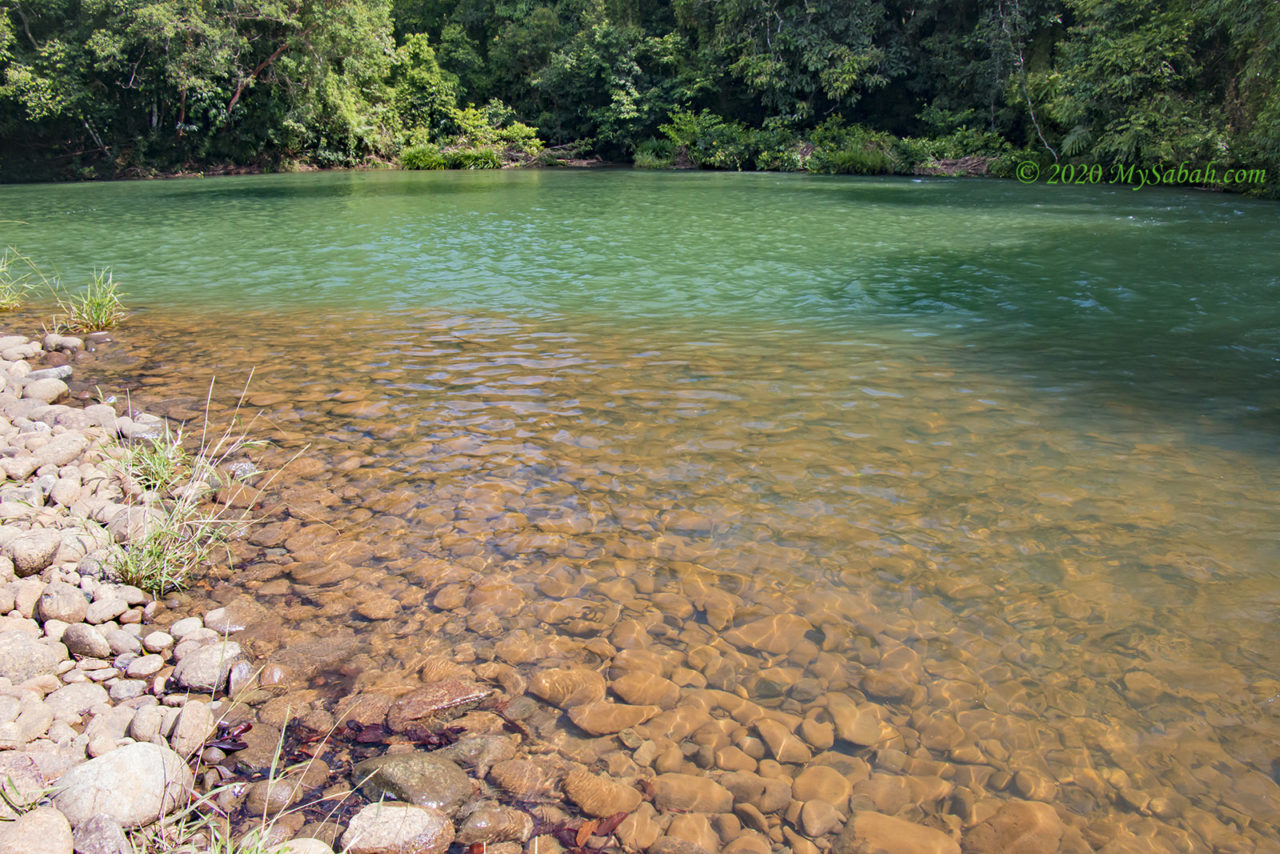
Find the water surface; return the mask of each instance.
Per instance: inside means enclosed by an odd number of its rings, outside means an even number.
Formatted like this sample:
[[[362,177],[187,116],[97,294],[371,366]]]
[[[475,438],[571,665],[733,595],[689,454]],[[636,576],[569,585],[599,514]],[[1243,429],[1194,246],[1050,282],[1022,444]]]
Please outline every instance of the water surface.
[[[853,784],[853,809],[871,805],[941,828],[971,826],[1007,797],[1054,803],[1081,844],[1136,837],[1153,850],[1274,850],[1280,838],[1280,676],[1276,662],[1280,543],[1276,432],[1280,421],[1280,217],[1275,206],[1227,196],[1159,191],[1023,187],[1005,182],[541,171],[434,175],[382,173],[271,176],[131,184],[0,188],[3,238],[73,279],[108,261],[141,311],[93,367],[95,382],[178,419],[197,415],[212,377],[222,406],[253,371],[249,402],[278,462],[304,446],[306,460],[273,485],[266,525],[249,539],[249,568],[209,592],[221,601],[249,590],[280,622],[254,638],[257,654],[282,659],[340,637],[347,690],[404,690],[450,663],[506,662],[526,675],[545,664],[584,663],[607,673],[620,650],[654,650],[688,706],[731,717],[706,690],[741,690],[756,706],[724,738],[756,763],[769,761],[750,715],[774,715],[799,734],[820,731],[833,693],[879,708],[888,730],[875,749],[809,742],[813,758],[784,764],[791,776],[813,763],[837,763]],[[625,777],[656,761],[611,737],[593,739],[554,713],[539,732],[559,750]],[[734,631],[782,615],[799,615],[812,628],[787,651],[760,650]],[[678,770],[719,775],[716,756],[685,740]],[[885,798],[887,777],[910,779],[918,795],[901,804]],[[657,722],[637,737],[665,747]]]

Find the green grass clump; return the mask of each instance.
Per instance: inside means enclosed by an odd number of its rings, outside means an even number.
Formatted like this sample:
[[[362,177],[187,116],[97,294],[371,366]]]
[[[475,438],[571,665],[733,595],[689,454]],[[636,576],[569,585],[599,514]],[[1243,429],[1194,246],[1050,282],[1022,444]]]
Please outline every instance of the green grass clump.
[[[193,453],[184,448],[182,432],[165,431],[163,436],[120,447],[116,455],[126,491],[144,496],[140,506],[150,509],[144,535],[118,550],[111,566],[123,581],[156,594],[185,587],[193,570],[212,561],[221,550],[229,561],[228,540],[242,533],[252,522],[252,498],[279,474],[279,469],[264,474],[247,465],[248,473],[234,476],[232,463],[243,459],[246,452],[261,445],[247,438],[252,424],[240,429],[238,404],[227,428],[211,436],[207,402],[199,449]],[[263,482],[255,487],[246,481],[262,476]]]
[[[41,284],[48,285],[49,281],[30,258],[12,247],[8,247],[0,257],[0,311],[10,311],[18,308],[25,303],[28,293]]]
[[[78,294],[67,298],[56,297],[61,314],[54,317],[54,326],[61,331],[78,332],[91,332],[115,328],[127,315],[120,297],[124,295],[108,269],[95,270],[93,277],[85,289]]]

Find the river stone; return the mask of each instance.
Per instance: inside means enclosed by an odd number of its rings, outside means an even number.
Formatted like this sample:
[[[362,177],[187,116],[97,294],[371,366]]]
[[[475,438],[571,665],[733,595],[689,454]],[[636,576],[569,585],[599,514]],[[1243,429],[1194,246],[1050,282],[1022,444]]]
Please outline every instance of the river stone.
[[[79,682],[66,685],[54,691],[45,697],[44,704],[59,720],[77,721],[84,714],[95,707],[108,704],[108,692],[103,686],[92,682]]]
[[[76,827],[101,812],[126,827],[144,826],[156,820],[187,800],[194,783],[193,775],[181,757],[168,748],[149,743],[132,743],[119,748],[67,771],[57,781],[58,791],[53,798],[54,804]]]
[[[127,602],[121,597],[113,595],[107,595],[96,599],[88,606],[85,617],[85,622],[95,625],[99,625],[115,620],[127,611],[129,607]]]
[[[490,768],[488,777],[494,784],[518,800],[536,800],[543,799],[551,793],[556,782],[556,775],[537,762],[523,759],[513,759],[496,763]]]
[[[812,757],[812,751],[781,722],[773,719],[763,719],[755,722],[755,728],[777,761],[785,763],[807,763]]]
[[[800,813],[800,823],[806,836],[817,838],[825,835],[838,828],[844,822],[844,817],[831,802],[820,799],[805,801]]]
[[[53,670],[59,662],[67,658],[67,648],[61,643],[46,641],[35,638],[21,631],[0,631],[0,676],[8,678],[13,684],[19,684],[31,678]]]
[[[726,788],[708,777],[676,773],[660,774],[653,782],[655,805],[663,811],[726,813],[732,811],[734,795]]]
[[[561,709],[566,709],[576,705],[602,701],[605,695],[605,680],[601,674],[584,668],[556,668],[538,671],[529,679],[529,692],[546,702]]]
[[[964,854],[1050,854],[1059,850],[1059,843],[1066,829],[1054,808],[1047,803],[1011,800],[1002,805],[998,811],[985,821],[968,830],[961,841]]]
[[[36,400],[50,404],[69,393],[68,385],[61,380],[53,378],[46,378],[37,380],[26,385],[23,389],[22,396],[27,399]]]
[[[209,611],[205,616],[203,622],[205,627],[213,630],[221,635],[242,631],[250,626],[267,620],[270,615],[268,610],[251,598],[242,596],[233,600],[224,606]]]
[[[55,808],[41,807],[19,816],[15,821],[0,823],[0,851],[27,854],[72,854],[73,842],[71,828],[65,816]]]
[[[298,778],[286,776],[259,781],[249,785],[245,802],[249,814],[260,816],[271,816],[286,810],[296,802],[301,794],[302,785]]]
[[[960,854],[960,846],[945,833],[891,816],[871,811],[858,811],[846,825],[832,848],[833,854]]]
[[[642,706],[656,705],[664,709],[674,708],[680,699],[680,688],[674,683],[655,673],[643,671],[631,671],[622,675],[610,683],[609,688],[627,703]]]
[[[495,692],[491,689],[474,682],[455,679],[447,679],[430,683],[396,700],[387,712],[386,724],[393,732],[404,732],[417,725],[424,725],[446,713],[457,714],[478,705]]]
[[[532,834],[533,826],[533,818],[520,810],[491,802],[483,802],[466,819],[458,831],[456,841],[463,845],[495,843],[509,841],[526,842]]]
[[[449,819],[438,810],[403,804],[375,803],[362,808],[351,820],[341,839],[342,847],[347,854],[441,854],[448,849],[454,838],[454,829]]]
[[[452,816],[473,793],[473,783],[457,764],[427,752],[415,751],[381,756],[363,761],[355,766],[353,777],[367,798],[374,801],[388,796],[421,807],[429,807]]]
[[[278,844],[270,848],[266,854],[334,854],[332,847],[322,840],[308,837],[298,837]]]
[[[636,789],[578,767],[572,770],[564,779],[562,787],[567,797],[589,815],[597,817],[607,817],[619,812],[631,812],[642,802],[641,794]]]
[[[244,660],[240,645],[232,640],[210,644],[188,652],[180,661],[174,671],[173,676],[178,685],[191,690],[211,693],[215,693],[225,687],[229,673],[234,666]]]
[[[805,768],[793,781],[793,797],[799,801],[821,799],[833,804],[841,804],[849,795],[852,788],[851,784],[845,776],[831,766],[814,764]]]
[[[778,614],[759,619],[724,633],[724,639],[738,647],[777,655],[789,652],[804,640],[805,634],[814,628],[808,620],[793,614]]]
[[[13,561],[15,573],[20,577],[30,576],[40,572],[50,565],[62,544],[62,532],[55,530],[40,529],[21,534],[9,541],[4,547],[4,553]]]
[[[109,643],[96,628],[83,623],[76,623],[67,627],[60,639],[71,654],[83,657],[94,658],[109,658],[113,654]]]
[[[657,706],[638,706],[604,702],[583,703],[569,708],[568,715],[574,724],[591,735],[600,736],[613,734],[638,725],[657,715],[662,709]]]
[[[67,623],[76,623],[83,620],[88,606],[88,601],[80,588],[60,581],[54,581],[46,586],[36,606],[36,617],[43,623],[49,620],[57,620]]]
[[[182,757],[193,756],[215,732],[216,722],[210,704],[202,701],[191,700],[184,704],[175,721],[169,740],[171,748]]]
[[[55,437],[51,441],[35,450],[34,454],[40,467],[48,465],[60,467],[68,464],[79,458],[88,446],[88,440],[81,434],[74,432],[68,432]]]
[[[134,854],[134,849],[118,822],[105,814],[97,814],[78,826],[73,833],[75,854]]]

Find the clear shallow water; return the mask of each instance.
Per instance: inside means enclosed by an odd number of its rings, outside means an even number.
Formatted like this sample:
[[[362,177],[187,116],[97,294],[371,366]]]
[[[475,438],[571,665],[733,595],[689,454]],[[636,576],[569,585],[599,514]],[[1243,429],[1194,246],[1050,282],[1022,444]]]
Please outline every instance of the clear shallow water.
[[[1023,187],[995,182],[825,180],[790,176],[543,172],[451,175],[340,174],[90,186],[0,188],[4,238],[67,272],[107,259],[145,310],[94,368],[94,383],[133,387],[135,400],[180,419],[198,410],[211,376],[229,393],[254,369],[250,400],[284,456],[309,442],[309,466],[283,480],[247,572],[212,591],[220,601],[248,590],[281,620],[256,636],[256,652],[327,671],[314,639],[338,639],[354,688],[400,690],[424,678],[424,657],[507,661],[526,674],[548,662],[609,664],[596,639],[659,652],[692,709],[725,673],[768,713],[823,723],[831,692],[877,706],[894,735],[874,751],[835,746],[868,766],[845,770],[861,802],[956,831],[985,817],[983,804],[1024,796],[1053,802],[1086,844],[1135,836],[1151,850],[1273,850],[1280,835],[1280,675],[1275,656],[1280,588],[1276,446],[1280,214],[1275,207],[1230,197]],[[541,734],[562,752],[639,774],[629,750],[551,716]],[[819,651],[761,652],[732,631],[786,613],[807,619]],[[946,795],[892,803],[883,777],[934,778],[950,785]],[[755,752],[750,718],[729,742]],[[718,773],[693,754],[682,771]],[[659,744],[666,721],[641,735]]]

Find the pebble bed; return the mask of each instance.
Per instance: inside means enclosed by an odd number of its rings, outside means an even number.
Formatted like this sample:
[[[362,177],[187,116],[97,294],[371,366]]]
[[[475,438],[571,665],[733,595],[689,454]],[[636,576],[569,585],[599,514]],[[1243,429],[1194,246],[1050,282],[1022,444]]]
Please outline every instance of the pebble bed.
[[[1015,597],[984,578],[938,572],[908,544],[877,562],[879,572],[974,606],[943,608],[931,597],[889,599],[837,564],[817,584],[774,578],[764,567],[813,557],[763,537],[731,556],[705,546],[728,523],[706,499],[652,513],[574,500],[570,482],[590,497],[615,491],[626,472],[584,443],[570,464],[552,472],[518,429],[487,436],[464,407],[434,412],[433,434],[420,440],[391,418],[401,399],[354,382],[343,388],[307,387],[330,352],[298,355],[287,375],[248,396],[249,407],[267,412],[276,448],[262,454],[265,467],[282,463],[324,423],[321,453],[301,456],[256,507],[264,521],[233,549],[242,566],[233,574],[215,574],[197,594],[153,604],[126,589],[100,597],[136,603],[100,622],[84,622],[97,602],[103,555],[96,542],[61,535],[47,564],[5,585],[15,596],[3,633],[59,656],[47,672],[10,674],[6,695],[41,709],[74,681],[100,688],[102,702],[0,754],[0,762],[47,755],[27,791],[147,745],[203,757],[199,778],[172,769],[164,778],[203,790],[224,784],[219,803],[251,834],[270,816],[264,843],[308,852],[440,852],[480,845],[497,854],[581,849],[680,854],[759,852],[1036,852],[1279,851],[1280,787],[1251,760],[1267,752],[1278,725],[1261,704],[1278,686],[1143,641],[1134,621],[1153,618],[1143,605],[1098,582],[1082,582],[1077,592]],[[27,395],[30,365],[61,361],[69,345],[13,341],[0,408],[15,436],[37,432],[1,463],[25,515],[4,520],[13,540],[81,516],[128,535],[130,526],[101,508],[125,497],[84,467],[108,432],[142,438],[158,420],[59,406]],[[458,379],[515,348],[482,330],[447,330],[413,355],[458,361]],[[57,797],[10,827],[50,840],[49,827],[117,833],[136,819],[63,810]],[[148,372],[136,396],[175,422],[199,417],[195,380]],[[67,463],[51,469],[25,461],[73,429],[86,440],[74,497]],[[55,584],[67,584],[86,605],[81,621],[41,619],[40,604]],[[1077,637],[1111,636],[1125,624],[1135,652],[1072,660]],[[585,383],[640,383],[635,365],[587,373],[564,397],[590,401]],[[376,456],[389,444],[414,465],[433,465],[429,502],[400,465]],[[221,728],[248,724],[239,750],[203,746]],[[108,649],[86,657],[65,644],[87,630],[100,634]],[[347,355],[366,379],[396,381],[394,372]],[[298,767],[266,781],[281,743]],[[1173,696],[1209,710],[1204,719],[1186,719]],[[978,623],[988,607],[1003,608],[1008,625]],[[178,328],[170,339],[190,348],[198,330]],[[137,679],[128,669],[143,659],[160,668]],[[170,806],[162,785],[153,798],[157,814]],[[139,757],[163,770],[171,755]],[[120,632],[142,648],[116,650]],[[157,364],[182,361],[159,348]],[[613,525],[604,555],[596,541]]]

